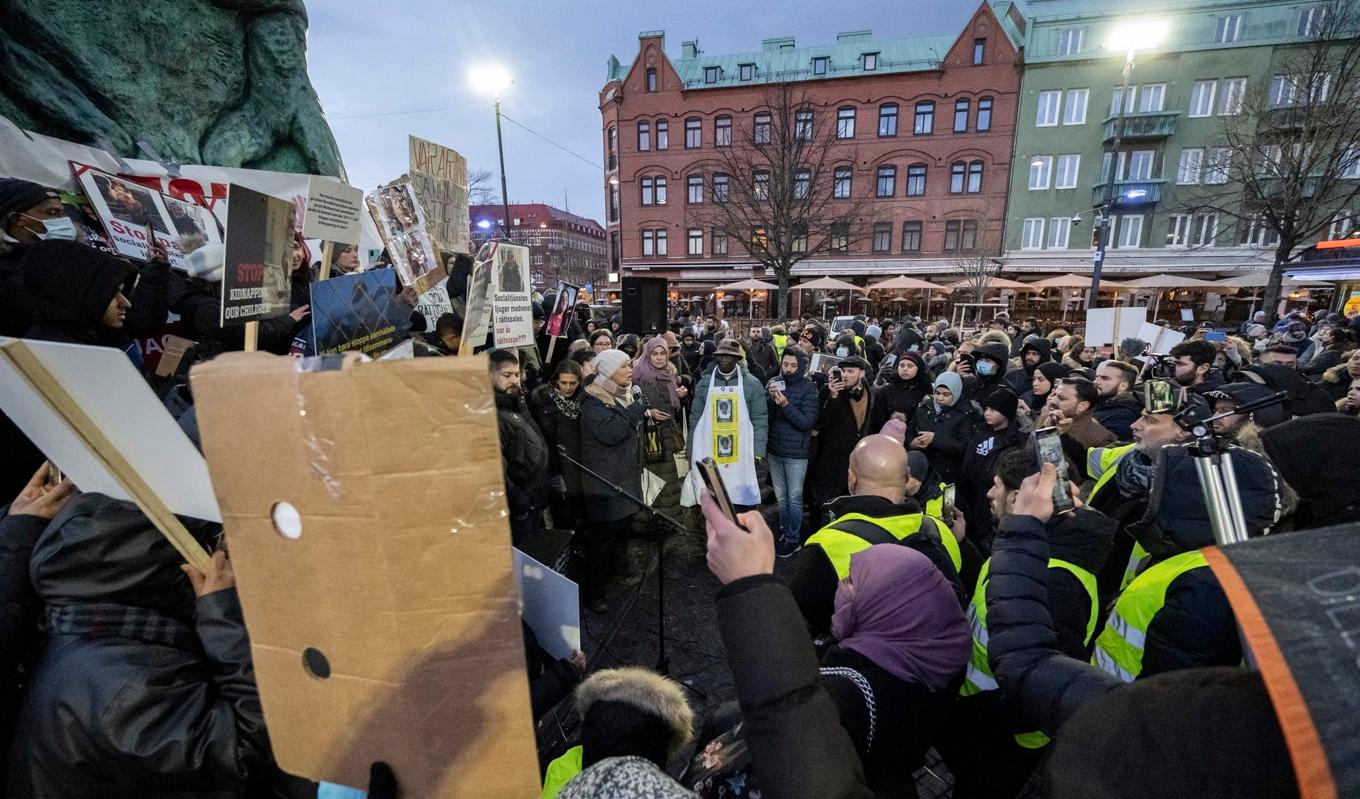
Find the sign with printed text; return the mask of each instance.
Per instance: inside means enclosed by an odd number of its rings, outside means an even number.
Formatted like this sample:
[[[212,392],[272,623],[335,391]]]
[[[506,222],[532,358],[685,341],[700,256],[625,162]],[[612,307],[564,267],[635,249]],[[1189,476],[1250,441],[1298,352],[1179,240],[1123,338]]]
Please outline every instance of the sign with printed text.
[[[529,269],[529,248],[518,245],[496,243],[493,256],[492,285],[493,338],[495,347],[509,349],[534,346],[534,334],[532,326],[533,310],[530,294]]]
[[[357,351],[374,358],[405,340],[409,326],[410,308],[398,299],[398,287],[395,269],[380,269],[340,276],[310,284],[310,316],[313,333],[313,351],[307,355],[325,355],[348,351]]]
[[[306,211],[302,230],[304,238],[325,240],[342,244],[355,245],[360,244],[361,218],[363,206],[363,193],[360,189],[325,179],[313,177],[309,183]]]
[[[72,161],[71,168],[118,255],[147,261],[151,237],[164,246],[172,266],[184,270],[184,255],[176,225],[172,221],[163,195],[138,184]],[[193,212],[181,213],[187,225],[192,225],[197,217]],[[197,223],[202,234],[201,218]]]
[[[237,185],[230,185],[227,199],[232,210],[227,230],[222,291],[221,326],[236,325],[287,314],[290,306],[290,288],[287,267],[294,240],[296,206],[290,202]]]

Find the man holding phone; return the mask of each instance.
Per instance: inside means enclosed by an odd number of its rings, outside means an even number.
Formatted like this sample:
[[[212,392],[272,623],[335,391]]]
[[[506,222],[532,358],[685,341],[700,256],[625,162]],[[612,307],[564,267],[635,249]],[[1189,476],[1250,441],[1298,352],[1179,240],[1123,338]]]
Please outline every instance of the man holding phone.
[[[857,355],[841,359],[828,376],[814,433],[817,443],[816,452],[809,466],[811,501],[816,523],[823,519],[817,516],[825,503],[848,492],[846,476],[851,454],[857,443],[870,432],[874,399],[873,390],[863,381],[869,364]]]
[[[776,542],[781,555],[788,556],[801,545],[804,485],[811,453],[812,431],[818,419],[819,401],[817,386],[805,375],[808,358],[798,347],[789,347],[783,351],[780,374],[767,385],[770,424],[768,450],[771,480],[778,504],[780,536]]]

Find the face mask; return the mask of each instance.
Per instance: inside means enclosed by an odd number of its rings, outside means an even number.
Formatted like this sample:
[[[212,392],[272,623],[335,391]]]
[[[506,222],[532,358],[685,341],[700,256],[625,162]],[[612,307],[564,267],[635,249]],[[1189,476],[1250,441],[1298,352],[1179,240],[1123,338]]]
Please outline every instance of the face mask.
[[[63,217],[39,220],[33,217],[27,217],[43,224],[45,232],[36,234],[41,240],[55,240],[74,241],[76,237],[76,229],[73,222],[69,218]]]
[[[991,361],[985,360],[979,360],[974,364],[974,369],[977,374],[984,377],[991,376],[995,371],[995,366]]]
[[[836,351],[836,355],[842,358],[847,357],[849,353],[848,348],[844,347],[838,347]]]

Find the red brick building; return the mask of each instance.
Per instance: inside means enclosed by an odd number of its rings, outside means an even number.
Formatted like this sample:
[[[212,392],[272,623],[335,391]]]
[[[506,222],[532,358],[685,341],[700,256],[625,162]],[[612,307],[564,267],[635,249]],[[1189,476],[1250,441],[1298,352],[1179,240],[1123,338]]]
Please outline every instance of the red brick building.
[[[711,177],[702,174],[718,146],[731,146],[734,119],[739,128],[758,124],[771,87],[794,83],[820,124],[835,124],[836,146],[855,158],[836,171],[837,189],[864,200],[865,228],[841,251],[813,255],[793,268],[793,277],[835,275],[845,279],[906,274],[948,275],[967,250],[1000,253],[1020,79],[1019,33],[1007,3],[1000,19],[985,1],[957,35],[878,41],[867,31],[838,34],[835,44],[798,47],[792,38],[765,39],[759,52],[717,56],[703,53],[696,42],[683,42],[678,59],[666,54],[663,31],[640,34],[638,52],[629,66],[610,58],[608,80],[599,94],[605,162],[606,225],[611,272],[666,278],[681,295],[748,277],[768,278],[739,242],[694,225],[696,204],[714,200]]]
[[[530,247],[532,288],[540,292],[556,286],[559,280],[575,285],[600,287],[606,283],[608,263],[605,232],[598,222],[542,203],[510,204],[509,234],[513,242]],[[476,243],[502,235],[503,206],[498,203],[489,205],[472,205],[469,209],[472,237]]]

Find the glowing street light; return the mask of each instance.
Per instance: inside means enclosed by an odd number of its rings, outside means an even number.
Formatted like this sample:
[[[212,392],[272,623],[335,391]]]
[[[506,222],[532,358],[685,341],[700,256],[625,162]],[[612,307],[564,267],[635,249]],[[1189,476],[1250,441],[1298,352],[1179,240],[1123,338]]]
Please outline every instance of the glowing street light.
[[[1109,51],[1124,51],[1131,54],[1135,50],[1157,47],[1166,37],[1168,28],[1166,19],[1141,18],[1121,21],[1112,28],[1105,44]]]
[[[475,67],[468,73],[469,83],[476,91],[492,94],[494,102],[499,160],[500,165],[503,209],[503,227],[506,239],[511,240],[509,225],[511,220],[508,204],[508,192],[505,166],[499,93],[513,84],[513,79],[506,69],[497,65],[489,64]]]

